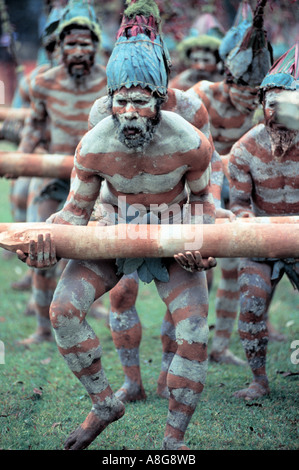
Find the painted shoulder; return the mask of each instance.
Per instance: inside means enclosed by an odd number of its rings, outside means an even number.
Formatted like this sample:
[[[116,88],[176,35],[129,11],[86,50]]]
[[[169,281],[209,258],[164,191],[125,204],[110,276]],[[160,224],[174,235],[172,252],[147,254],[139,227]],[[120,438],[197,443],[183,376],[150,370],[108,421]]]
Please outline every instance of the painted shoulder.
[[[176,101],[176,108],[174,111],[179,113],[182,117],[188,121],[192,121],[196,113],[201,107],[203,103],[199,95],[198,95],[191,89],[185,91],[176,89],[172,89],[175,95]]]
[[[262,141],[260,140],[268,141],[269,139],[269,135],[267,131],[266,126],[262,123],[260,123],[254,126],[249,130],[240,138],[239,142],[245,143],[247,141],[252,139]]]
[[[155,144],[159,147],[159,152],[167,153],[178,152],[185,152],[194,149],[199,148],[201,143],[201,139],[206,137],[185,119],[177,113],[170,111],[161,111],[161,123],[155,135],[154,140]]]
[[[109,94],[98,99],[94,102],[90,111],[89,118],[89,127],[90,129],[105,118],[111,115],[111,96],[110,98]]]
[[[199,82],[193,87],[203,92],[204,93],[208,93],[212,90],[211,89],[215,83],[207,80],[203,80]]]
[[[124,151],[124,146],[115,138],[115,128],[112,116],[107,116],[100,121],[92,128],[87,132],[81,140],[81,151],[80,149],[81,157],[89,153],[98,153],[105,154],[118,151]]]

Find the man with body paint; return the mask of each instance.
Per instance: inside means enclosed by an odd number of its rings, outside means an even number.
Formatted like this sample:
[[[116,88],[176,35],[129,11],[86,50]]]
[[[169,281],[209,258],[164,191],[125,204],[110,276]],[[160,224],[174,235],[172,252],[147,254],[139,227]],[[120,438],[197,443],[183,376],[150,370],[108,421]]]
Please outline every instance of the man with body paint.
[[[208,34],[203,34],[201,35],[187,38],[180,42],[177,48],[182,63],[186,64],[186,68],[170,80],[169,85],[172,88],[187,90],[197,83],[202,80],[208,80],[216,83],[222,79],[221,68],[221,59],[218,50],[221,43],[221,39]]]
[[[31,105],[30,85],[35,76],[46,71],[53,66],[58,65],[59,55],[55,31],[58,25],[63,8],[61,0],[56,0],[47,18],[41,37],[44,54],[40,54],[40,61],[37,66],[28,74],[22,77],[15,94],[14,103],[20,107],[29,108]],[[29,193],[29,188],[31,179],[28,177],[20,177],[11,181],[10,196],[10,202],[13,220],[16,222],[25,222],[27,217],[28,203],[30,204],[31,197]],[[32,128],[30,118],[28,118],[23,121],[18,133],[14,137],[14,141],[18,143],[18,151],[23,152],[25,138],[30,142],[30,147],[36,152],[47,152],[49,143],[49,134],[46,128],[44,133],[37,132]],[[32,270],[29,270],[21,279],[11,284],[13,289],[22,290],[30,290],[32,285]],[[33,303],[30,299],[25,314],[35,313]]]
[[[238,217],[275,216],[299,215],[299,158],[298,153],[299,131],[288,129],[277,120],[276,109],[278,98],[286,90],[294,94],[299,88],[299,69],[298,65],[299,43],[297,43],[279,59],[275,63],[260,85],[261,95],[265,119],[263,124],[259,124],[243,136],[232,148],[229,165],[231,208]],[[294,258],[282,259],[242,259],[239,266],[240,306],[239,332],[247,358],[253,374],[253,381],[248,387],[235,393],[237,398],[255,399],[268,394],[270,390],[266,370],[266,357],[268,338],[267,324],[265,318],[274,289],[282,277],[286,273],[294,287],[299,290],[299,260]]]
[[[142,337],[142,326],[136,308],[136,301],[138,293],[139,277],[135,272],[123,276],[116,286],[109,292],[110,304],[110,328],[113,340],[122,365],[125,377],[124,382],[115,395],[124,402],[146,399],[146,393],[142,381],[140,366],[139,349]],[[167,96],[160,109],[174,112],[178,114],[204,133],[214,148],[210,130],[208,113],[201,99],[197,96],[190,96],[184,91],[168,88]],[[161,331],[162,345],[163,349],[161,370],[157,382],[157,394],[164,398],[169,398],[166,379],[168,369],[174,354],[174,344],[169,351],[170,342],[174,332],[174,327],[171,315],[167,308],[162,324]],[[211,161],[211,192],[217,204],[216,216],[220,218],[232,216],[231,212],[220,207],[221,191],[223,178],[222,163],[218,154],[214,149]],[[100,121],[111,115],[112,111],[112,96],[105,96],[95,101],[89,116],[89,129],[93,128]],[[100,202],[106,204],[111,202],[111,197],[103,184]],[[97,219],[102,219],[101,204],[98,204],[94,214]]]
[[[60,64],[41,73],[35,74],[31,79],[30,94],[32,111],[24,130],[19,148],[21,152],[32,153],[44,136],[48,134],[48,153],[73,155],[80,138],[88,131],[88,114],[93,103],[101,94],[105,94],[107,81],[104,67],[95,63],[95,59],[100,39],[100,29],[92,7],[85,0],[71,0],[63,10],[56,32],[62,59]],[[69,180],[42,178],[32,178],[29,186],[27,222],[43,222],[64,203],[69,191]],[[56,285],[58,272],[56,268],[45,271],[34,268],[32,284],[32,297],[37,320],[37,329],[30,337],[18,342],[27,346],[33,343],[52,340],[52,330],[49,318],[49,308]]]
[[[199,95],[206,107],[210,118],[211,132],[216,149],[225,162],[234,143],[240,139],[254,124],[254,115],[259,105],[258,98],[259,86],[270,67],[272,61],[271,46],[267,43],[266,34],[263,28],[263,12],[266,2],[258,1],[253,17],[247,1],[240,5],[235,23],[222,40],[219,51],[224,61],[226,70],[226,79],[220,82],[202,81],[192,87],[188,92],[192,95]],[[221,277],[216,296],[216,322],[210,357],[212,361],[244,365],[246,362],[235,356],[229,349],[229,343],[239,308],[238,265],[239,259],[223,258],[218,261],[221,269]],[[228,184],[227,179],[225,179],[222,195],[223,205],[230,207]],[[282,336],[267,322],[272,334],[271,338],[281,340]]]
[[[155,4],[150,1],[150,10],[145,11],[142,4],[133,2],[126,10],[115,46],[107,65],[108,90],[112,97],[112,115],[101,121],[83,137],[75,153],[73,178],[69,195],[63,209],[51,217],[51,223],[87,225],[91,215],[103,181],[117,224],[120,198],[125,198],[129,207],[140,204],[147,209],[145,220],[150,213],[152,204],[165,204],[168,208],[175,204],[182,207],[188,201],[191,211],[191,221],[197,223],[197,204],[203,208],[203,223],[214,223],[215,207],[209,188],[210,182],[212,147],[206,136],[177,114],[159,109],[167,94],[168,77],[164,63],[167,58],[161,36],[158,32],[159,12]],[[122,276],[114,260],[80,261],[69,261],[60,279],[51,305],[50,316],[59,349],[70,368],[89,393],[93,406],[85,421],[70,435],[65,444],[66,449],[84,449],[112,422],[120,418],[124,412],[124,405],[113,393],[101,365],[101,347],[98,339],[86,320],[86,315],[93,301],[115,286]],[[171,313],[177,337],[177,349],[167,373],[167,383],[170,395],[168,416],[162,447],[166,449],[188,449],[183,438],[204,386],[207,364],[207,329],[208,297],[205,270],[215,266],[214,258],[202,259],[199,251],[164,260],[156,259],[154,266],[156,275],[154,280],[159,294]],[[54,241],[48,238],[44,241],[39,238],[38,242],[33,242],[28,256],[18,251],[20,259],[43,267],[56,262]]]

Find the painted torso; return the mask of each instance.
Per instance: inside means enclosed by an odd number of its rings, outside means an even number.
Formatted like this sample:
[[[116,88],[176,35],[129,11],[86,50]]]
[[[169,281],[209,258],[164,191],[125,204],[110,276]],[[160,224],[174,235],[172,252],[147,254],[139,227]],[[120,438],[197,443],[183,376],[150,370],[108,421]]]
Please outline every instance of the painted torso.
[[[201,81],[194,86],[187,92],[190,94],[199,95],[204,103],[210,117],[210,127],[215,147],[220,155],[226,155],[230,150],[233,144],[243,136],[253,125],[252,120],[255,108],[251,106],[253,99],[256,95],[253,90],[247,87],[239,87],[240,102],[244,102],[244,107],[242,110],[235,107],[231,100],[229,90],[231,86],[224,81],[214,83],[206,81]],[[234,86],[235,94],[238,94],[238,88]],[[250,109],[246,109],[247,103]]]
[[[76,88],[74,80],[67,74],[64,66],[60,65],[49,70],[43,74],[37,75],[33,81],[32,88],[32,96],[33,100],[32,104],[36,119],[42,119],[48,116],[50,123],[51,144],[49,152],[56,153],[73,154],[78,143],[88,129],[88,115],[93,102],[106,91],[106,79],[104,70],[102,66],[95,65],[91,73],[86,79],[84,83]]]
[[[247,133],[232,149],[229,167],[231,178],[231,192],[232,210],[238,215],[242,215],[243,210],[250,211],[258,216],[299,215],[299,133],[293,144],[282,158],[274,158],[272,153],[270,137],[264,124],[259,124]],[[253,208],[251,211],[250,204],[251,200],[253,204]]]
[[[166,111],[171,111],[179,115],[198,129],[208,138],[212,146],[214,147],[214,145],[210,130],[209,117],[207,110],[201,98],[192,92],[186,92],[181,90],[169,88],[166,101],[161,108]],[[95,126],[98,122],[106,117],[111,115],[111,99],[108,95],[97,100],[96,100],[91,110],[89,117],[89,129]],[[221,161],[217,152],[213,151],[211,163],[212,167],[211,186],[211,190],[216,200],[220,198],[221,189],[223,176],[222,165]],[[103,185],[102,200],[105,201],[108,194],[105,183]]]
[[[62,214],[64,222],[73,223],[74,207],[82,204],[89,208],[81,213],[82,224],[87,222],[100,189],[101,182],[104,178],[104,194],[105,202],[116,206],[118,197],[125,196],[127,204],[141,204],[148,209],[151,204],[182,204],[187,201],[186,182],[193,194],[199,194],[208,193],[210,174],[211,146],[203,134],[175,113],[162,111],[162,117],[152,140],[142,153],[128,148],[115,137],[115,131],[113,119],[109,116],[100,122],[83,137],[76,151],[75,164],[76,173],[74,177],[69,197],[70,205],[66,205]]]

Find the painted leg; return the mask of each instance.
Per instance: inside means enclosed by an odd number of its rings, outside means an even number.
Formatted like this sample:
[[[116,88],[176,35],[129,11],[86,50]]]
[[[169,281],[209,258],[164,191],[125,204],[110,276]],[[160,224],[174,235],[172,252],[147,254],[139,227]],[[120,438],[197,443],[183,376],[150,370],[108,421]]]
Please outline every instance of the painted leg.
[[[30,182],[30,178],[24,177],[20,177],[12,182],[10,192],[10,201],[12,217],[15,222],[26,222],[27,200]]]
[[[31,199],[30,194],[30,186],[33,179],[30,178],[20,177],[12,184],[11,189],[11,194],[10,196],[12,215],[15,222],[27,222],[27,215],[28,207],[30,203]],[[32,280],[33,270],[29,268],[23,277],[19,280],[11,284],[11,287],[16,290],[31,290],[32,284]]]
[[[25,222],[26,220],[27,197],[30,180],[30,178],[23,177],[19,177],[11,182],[10,189],[10,206],[12,218],[14,222]],[[6,250],[2,250],[2,259],[9,259],[15,257],[15,253]]]
[[[158,378],[157,385],[157,393],[161,398],[165,398],[169,399],[169,391],[167,385],[167,378],[168,370],[175,353],[177,349],[177,345],[175,337],[175,328],[172,317],[168,308],[167,307],[166,313],[163,320],[161,330],[162,353],[162,357],[161,370]]]
[[[115,287],[110,292],[110,302],[111,306],[110,317],[110,327],[113,340],[118,353],[125,376],[125,380],[120,389],[116,392],[116,396],[123,402],[128,402],[145,399],[146,395],[142,383],[140,368],[139,351],[142,335],[142,328],[135,306],[138,290],[138,278],[137,273],[123,277]]]
[[[53,340],[51,324],[49,317],[49,310],[50,306],[56,286],[56,266],[47,270],[34,269],[33,272],[32,296],[34,304],[34,308],[36,316],[37,326],[36,330],[30,337],[18,342],[20,344],[27,346],[46,341],[51,341]]]
[[[283,334],[278,331],[271,322],[269,316],[269,308],[265,317],[265,321],[266,321],[269,338],[269,341],[273,341],[282,342],[287,341],[287,337]],[[274,294],[275,290],[275,285],[272,290],[270,303],[271,305]]]
[[[212,346],[210,356],[210,360],[215,362],[245,366],[246,362],[234,355],[229,349],[229,344],[235,321],[239,308],[239,297],[238,274],[238,269],[239,259],[224,258],[219,260],[221,271],[221,277],[216,296],[216,323],[215,334],[212,342]]]
[[[59,350],[70,369],[82,384],[90,396],[92,404],[91,410],[82,424],[74,431],[70,435],[65,443],[65,449],[72,450],[80,450],[86,448],[109,424],[123,416],[125,409],[123,404],[114,394],[102,368],[101,361],[102,350],[99,340],[85,318],[88,311],[95,299],[102,295],[116,284],[119,279],[116,275],[114,261],[102,261],[96,262],[70,261],[62,274],[56,290],[50,310],[50,316]]]
[[[190,273],[184,270],[174,262],[170,261],[169,269],[170,279],[168,283],[156,282],[158,292],[168,308],[175,326],[177,347],[167,374],[167,385],[170,393],[168,415],[162,448],[166,450],[188,449],[184,442],[184,436],[191,418],[195,410],[205,383],[207,367],[207,344],[209,331],[207,323],[208,303],[208,292],[205,272]]]
[[[18,342],[27,346],[45,341],[53,341],[51,323],[49,317],[49,310],[50,306],[56,286],[57,272],[65,265],[65,261],[61,260],[59,264],[50,269],[44,270],[32,269],[32,293],[31,298],[27,305],[26,314],[34,309],[36,315],[37,325],[36,331],[28,338]],[[49,180],[42,178],[32,178],[29,185],[27,202],[27,222],[43,222],[53,213],[57,211],[59,203],[58,201],[50,198],[38,199],[44,187],[48,184]]]
[[[255,262],[249,259],[240,260],[239,280],[240,288],[240,306],[239,331],[240,336],[246,355],[249,364],[253,374],[253,381],[248,387],[237,392],[233,395],[239,398],[244,398],[248,400],[258,398],[269,393],[268,379],[266,373],[266,356],[268,340],[267,326],[265,320],[266,313],[270,302],[272,289],[271,280],[271,268],[269,264]]]

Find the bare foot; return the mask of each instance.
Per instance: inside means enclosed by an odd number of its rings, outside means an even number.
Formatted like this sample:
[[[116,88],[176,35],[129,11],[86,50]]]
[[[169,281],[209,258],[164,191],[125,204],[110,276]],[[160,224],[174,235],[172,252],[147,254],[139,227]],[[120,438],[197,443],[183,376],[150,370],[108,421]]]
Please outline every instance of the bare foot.
[[[110,411],[110,415],[108,419],[101,419],[96,415],[94,411],[90,412],[87,417],[81,425],[74,431],[70,434],[66,441],[64,445],[65,450],[82,450],[88,447],[103,430],[111,423],[119,419],[123,416],[125,412],[125,408],[123,404],[119,402],[118,406]]]
[[[268,385],[268,380],[264,380],[259,382],[255,381],[254,381],[250,384],[248,388],[242,389],[234,393],[233,396],[237,398],[243,398],[248,401],[254,399],[256,399],[269,394],[270,393],[270,389]]]
[[[132,387],[127,387],[126,388],[125,383],[115,394],[118,399],[123,403],[134,402],[134,401],[145,400],[146,398],[146,394],[142,385],[140,386],[136,384],[136,386]]]
[[[53,340],[52,332],[50,331],[51,332],[47,332],[39,333],[37,332],[33,334],[29,337],[23,340],[16,341],[18,345],[29,346],[34,344],[38,344],[44,342],[52,342]]]
[[[241,359],[232,353],[229,349],[226,349],[220,353],[213,350],[210,354],[209,359],[213,362],[226,364],[230,364],[240,366],[246,366],[247,362]]]

